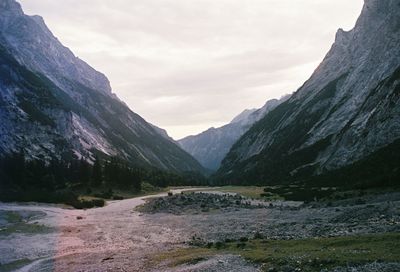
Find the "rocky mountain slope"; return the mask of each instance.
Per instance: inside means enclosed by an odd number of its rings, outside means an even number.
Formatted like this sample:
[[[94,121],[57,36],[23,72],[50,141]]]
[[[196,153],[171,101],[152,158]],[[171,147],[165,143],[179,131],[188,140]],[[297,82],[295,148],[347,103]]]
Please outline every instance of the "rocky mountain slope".
[[[289,98],[286,96],[278,100],[276,99],[269,100],[262,108],[258,109],[245,110],[237,116],[228,124],[218,128],[211,128],[197,135],[186,137],[178,141],[181,147],[195,158],[206,168],[214,171],[218,169],[222,160],[229,151],[232,146],[250,127],[278,105]]]
[[[167,136],[164,131],[150,124],[133,112],[112,93],[108,79],[78,58],[58,41],[46,26],[42,18],[38,16],[26,16],[19,5],[15,0],[0,0],[0,155],[23,150],[28,157],[45,159],[58,158],[84,158],[89,160],[97,153],[121,157],[139,166],[151,166],[176,172],[195,171],[203,171],[201,165]]]
[[[221,181],[235,183],[261,183],[265,184],[306,179],[312,176],[330,173],[339,173],[337,169],[346,169],[348,174],[369,177],[374,175],[377,182],[399,176],[400,102],[400,2],[396,0],[366,0],[362,12],[354,28],[350,31],[346,32],[341,29],[337,32],[335,42],[323,61],[310,78],[291,98],[272,111],[240,138],[223,161],[216,177]]]

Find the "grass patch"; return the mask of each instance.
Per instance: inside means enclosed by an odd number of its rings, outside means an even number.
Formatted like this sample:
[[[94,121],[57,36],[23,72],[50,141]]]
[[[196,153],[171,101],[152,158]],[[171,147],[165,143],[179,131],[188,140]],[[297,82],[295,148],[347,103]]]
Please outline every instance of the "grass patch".
[[[5,264],[1,264],[0,262],[0,270],[1,272],[5,272],[14,271],[23,267],[26,265],[27,265],[32,262],[31,260],[27,259],[20,259],[22,260],[17,260],[10,263]]]
[[[7,236],[13,234],[19,233],[28,234],[34,234],[47,233],[51,231],[51,228],[38,224],[33,224],[19,223],[21,224],[16,224],[12,225],[0,230],[0,236]]]
[[[10,211],[6,211],[5,214],[5,220],[9,223],[13,224],[14,223],[19,223],[23,221],[22,217],[19,213]]]
[[[336,237],[328,238],[315,238],[296,240],[275,240],[257,239],[244,242],[236,241],[225,243],[223,247],[217,247],[214,245],[210,247],[194,248],[182,248],[175,251],[164,253],[156,257],[155,260],[160,261],[164,261],[171,260],[171,265],[174,266],[186,263],[190,263],[199,258],[205,258],[217,254],[237,254],[253,262],[263,264],[263,268],[267,270],[273,268],[279,268],[283,266],[289,266],[293,268],[298,268],[302,271],[319,271],[323,268],[331,268],[339,266],[354,265],[360,265],[377,261],[386,262],[399,262],[400,258],[400,233],[387,233],[385,234],[376,234],[357,236]]]
[[[390,233],[388,234],[380,234],[357,236],[295,240],[282,241],[276,240],[272,241],[268,240],[253,240],[247,243],[243,249],[239,249],[235,244],[228,244],[229,250],[233,251],[252,261],[260,263],[266,263],[268,267],[287,265],[300,268],[304,271],[318,271],[322,268],[332,268],[336,266],[344,266],[348,264],[363,264],[376,261],[397,262],[400,260],[400,233]]]
[[[331,195],[336,192],[336,188],[325,187],[310,187],[303,185],[279,185],[275,186],[267,186],[265,187],[263,195],[274,195],[278,196],[282,199],[289,201],[301,201],[308,202],[317,201],[330,196]]]
[[[218,189],[222,192],[225,192],[236,193],[245,197],[251,198],[258,199],[262,198],[261,195],[263,192],[263,187],[253,186],[225,186]]]
[[[53,230],[51,228],[40,224],[30,223],[26,220],[24,220],[22,216],[19,213],[11,211],[7,211],[4,213],[4,217],[7,222],[7,224],[0,226],[0,236],[6,236],[17,233],[29,234],[33,234],[46,233],[50,232]]]
[[[262,195],[264,192],[264,187],[254,186],[224,186],[220,187],[210,187],[206,189],[196,190],[195,189],[192,191],[216,191],[224,193],[235,193],[240,195],[244,197],[255,199],[266,199],[266,197]],[[277,199],[275,195],[271,195],[270,197],[272,201],[273,200]],[[193,190],[190,190],[186,192],[190,192]]]
[[[218,250],[211,248],[192,247],[188,248],[180,248],[172,251],[164,252],[154,256],[151,261],[152,265],[167,262],[170,267],[178,266],[184,264],[194,264],[206,259],[216,254]]]

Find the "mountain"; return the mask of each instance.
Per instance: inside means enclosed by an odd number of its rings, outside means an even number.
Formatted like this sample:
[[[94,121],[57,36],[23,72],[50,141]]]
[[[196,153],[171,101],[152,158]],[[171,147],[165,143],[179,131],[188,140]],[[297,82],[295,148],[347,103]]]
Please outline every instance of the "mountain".
[[[289,99],[270,112],[239,139],[224,159],[216,177],[220,182],[235,183],[255,183],[266,184],[312,180],[317,176],[327,179],[328,175],[337,182],[362,182],[368,180],[375,182],[397,181],[400,176],[400,152],[399,148],[400,136],[400,2],[396,0],[366,0],[362,12],[353,29],[347,32],[339,29],[332,47],[310,78]]]
[[[222,160],[229,151],[232,146],[252,125],[263,117],[267,113],[284,101],[288,99],[288,95],[279,100],[275,99],[269,100],[262,108],[258,109],[245,110],[237,116],[228,124],[218,128],[211,128],[197,135],[186,137],[178,141],[181,147],[195,158],[206,168],[214,171],[218,169]]]
[[[201,165],[167,136],[166,132],[150,124],[131,110],[113,94],[108,79],[103,75],[78,58],[58,41],[46,26],[42,18],[38,16],[28,16],[24,14],[19,3],[13,0],[0,0],[0,7],[0,155],[23,150],[27,158],[50,160],[55,157],[59,159],[84,158],[89,161],[97,154],[120,157],[136,165],[145,167],[150,166],[174,172],[203,171]]]

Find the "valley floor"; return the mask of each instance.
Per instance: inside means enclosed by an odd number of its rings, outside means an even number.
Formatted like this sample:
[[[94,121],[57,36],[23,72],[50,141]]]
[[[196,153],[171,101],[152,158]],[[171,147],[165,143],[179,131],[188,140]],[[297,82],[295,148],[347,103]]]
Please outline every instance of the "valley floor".
[[[75,210],[56,205],[0,203],[0,271],[265,271],[320,271],[327,267],[331,271],[400,271],[400,193],[395,192],[372,196],[366,196],[329,203],[317,203],[309,204],[278,202],[261,204],[257,201],[250,203],[251,207],[238,205],[234,207],[227,205],[207,207],[204,203],[198,210],[194,204],[187,210],[182,205],[191,201],[192,193],[180,194],[181,190],[176,190],[174,199],[163,194],[165,202],[162,209],[149,211],[138,207],[154,196],[133,198],[119,201],[110,201],[106,207],[84,210]],[[204,194],[205,199],[211,200],[209,194]]]

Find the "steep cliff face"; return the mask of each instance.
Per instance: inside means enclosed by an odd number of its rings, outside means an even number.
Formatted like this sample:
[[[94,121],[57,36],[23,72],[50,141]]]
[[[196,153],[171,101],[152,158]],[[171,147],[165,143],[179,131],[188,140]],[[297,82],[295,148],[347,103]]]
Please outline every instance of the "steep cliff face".
[[[399,101],[400,75],[400,2],[396,0],[367,0],[353,30],[346,32],[342,30],[337,31],[335,42],[323,61],[304,85],[287,101],[268,114],[245,134],[233,147],[223,162],[218,175],[219,179],[228,180],[246,181],[257,179],[264,183],[292,180],[323,173],[349,165],[366,157],[396,141],[400,136],[400,105]]]
[[[89,160],[98,152],[112,156],[119,156],[140,166],[152,166],[176,172],[193,171],[203,171],[201,165],[161,131],[133,112],[112,93],[107,78],[76,57],[53,36],[39,16],[25,16],[20,6],[15,0],[1,0],[0,6],[0,154],[24,150],[28,157],[45,159],[58,158],[83,157]]]
[[[9,48],[16,59],[30,70],[41,73],[53,81],[60,88],[73,92],[68,81],[76,81],[92,89],[111,95],[111,88],[108,79],[102,74],[91,67],[86,63],[75,56],[69,49],[62,45],[46,26],[42,17],[38,16],[25,16],[19,3],[14,0],[2,0],[0,3],[0,31]]]
[[[250,127],[278,105],[289,98],[286,96],[278,100],[276,99],[269,100],[262,108],[258,109],[246,110],[237,116],[227,125],[217,128],[211,128],[197,135],[186,137],[178,141],[182,148],[185,150],[195,158],[206,168],[214,171],[218,169],[222,160],[229,151],[232,146]]]

